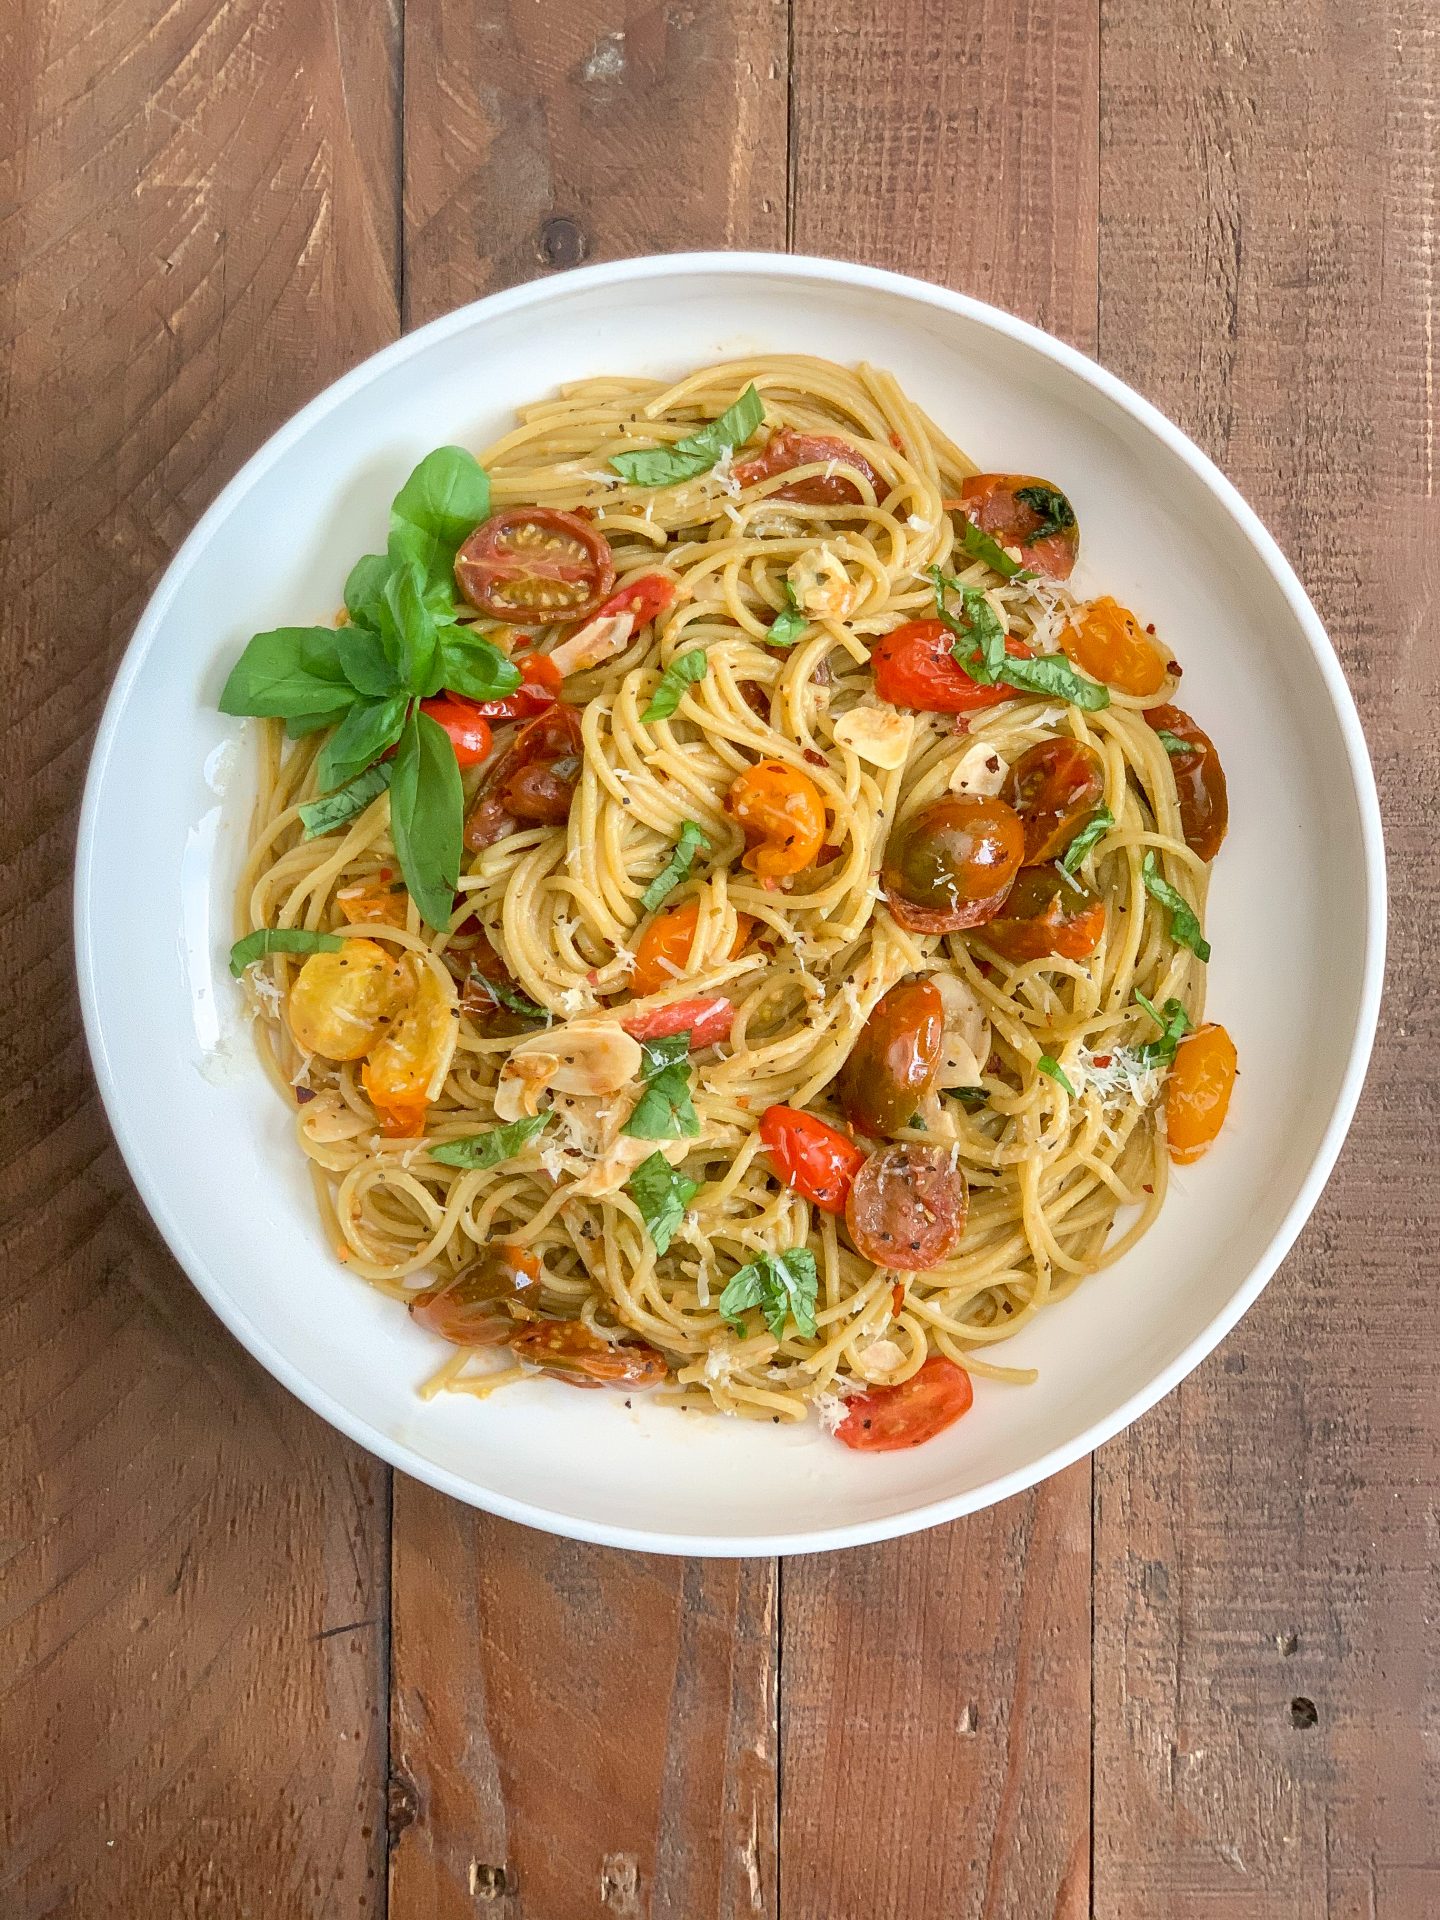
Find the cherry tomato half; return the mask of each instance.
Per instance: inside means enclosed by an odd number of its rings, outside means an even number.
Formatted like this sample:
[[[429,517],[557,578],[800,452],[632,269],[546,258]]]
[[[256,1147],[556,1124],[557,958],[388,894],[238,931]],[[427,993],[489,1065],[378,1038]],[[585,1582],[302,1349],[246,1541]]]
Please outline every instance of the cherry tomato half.
[[[750,767],[734,781],[726,797],[726,810],[744,829],[748,846],[741,865],[764,880],[792,875],[813,864],[825,840],[826,811],[822,793],[808,776],[784,762],[767,760]]]
[[[843,1113],[856,1129],[873,1137],[884,1137],[907,1127],[925,1095],[932,1090],[941,1064],[944,1040],[944,1003],[932,980],[909,978],[892,987],[873,1008],[837,1078],[836,1091]]]
[[[1201,1157],[1221,1131],[1227,1112],[1237,1072],[1237,1051],[1225,1027],[1208,1022],[1181,1040],[1166,1087],[1166,1121],[1168,1152],[1173,1163],[1186,1166]]]
[[[848,1399],[846,1416],[836,1430],[836,1438],[855,1451],[888,1451],[914,1447],[932,1438],[964,1415],[974,1402],[969,1374],[942,1355],[932,1355],[913,1377],[897,1386],[878,1388]]]
[[[516,1331],[516,1319],[508,1310],[510,1304],[528,1298],[533,1306],[538,1300],[541,1262],[532,1251],[513,1243],[504,1243],[487,1249],[447,1281],[413,1295],[407,1306],[413,1320],[447,1341],[463,1346],[494,1346],[507,1344]]]
[[[651,623],[674,603],[678,590],[677,581],[665,575],[656,574],[642,576],[628,582],[614,593],[596,612],[596,619],[628,612],[633,616],[634,632]]]
[[[505,622],[580,620],[595,612],[612,588],[616,574],[612,552],[600,532],[574,513],[543,507],[511,507],[491,516],[473,531],[460,548],[455,561],[455,578],[465,599],[483,613]]]
[[[1056,738],[1037,742],[1020,755],[1011,767],[1001,794],[1022,818],[1025,839],[1024,866],[1053,861],[1064,852],[1098,806],[1105,790],[1104,766],[1097,751],[1076,741]]]
[[[491,727],[477,705],[451,692],[421,701],[421,710],[440,725],[451,741],[458,765],[463,769],[479,765],[489,756],[493,742]]]
[[[1212,741],[1188,714],[1174,706],[1164,705],[1145,711],[1145,722],[1158,733],[1168,736],[1164,742],[1176,784],[1183,834],[1188,846],[1207,862],[1214,859],[1228,831],[1228,791],[1221,761]]]
[[[1004,474],[977,474],[963,481],[958,510],[1003,546],[1019,550],[1023,566],[1057,581],[1067,579],[1075,566],[1079,542],[1078,525],[1068,498],[1048,482],[1028,476]]]
[[[1060,643],[1065,655],[1091,677],[1127,694],[1145,699],[1160,690],[1167,676],[1166,662],[1134,615],[1108,595],[1084,606],[1060,633]]]
[[[688,964],[698,924],[700,902],[692,899],[673,907],[662,909],[649,924],[636,949],[636,965],[629,984],[635,997],[645,997],[660,990],[681,976]],[[748,939],[753,923],[749,916],[737,914],[737,930],[729,958],[737,958]]]
[[[514,655],[513,664],[520,669],[522,676],[521,685],[511,694],[502,698],[475,704],[475,712],[494,720],[509,720],[534,717],[554,703],[562,682],[562,675],[547,655],[533,652]]]
[[[576,709],[557,701],[523,726],[487,778],[465,824],[465,846],[476,852],[517,830],[520,825],[562,824],[568,817],[584,754],[581,724]]]
[[[955,633],[937,618],[908,622],[882,637],[872,648],[871,659],[877,694],[895,705],[915,710],[948,713],[977,713],[1017,697],[1017,689],[1004,684],[987,685],[975,681],[954,656]],[[1022,641],[1013,637],[1006,642],[1007,654],[1015,658],[1031,658],[1032,650]]]
[[[668,1366],[660,1352],[637,1341],[611,1345],[579,1321],[551,1321],[532,1324],[511,1338],[509,1345],[519,1359],[552,1370],[576,1385],[612,1384],[645,1389],[659,1384],[668,1377]]]
[[[1010,804],[990,795],[959,794],[928,803],[897,828],[886,849],[882,869],[882,884],[890,911],[900,926],[919,933],[940,933],[979,926],[1000,913],[1024,854],[1024,827]]]
[[[957,1249],[963,1237],[968,1206],[967,1180],[953,1147],[900,1142],[876,1150],[856,1176],[846,1204],[846,1226],[858,1252],[879,1267],[896,1271],[927,1271],[941,1264]]]
[[[773,434],[763,450],[756,456],[733,466],[733,475],[743,488],[758,484],[790,469],[821,463],[843,465],[849,472],[818,473],[774,489],[769,498],[814,505],[862,504],[862,495],[849,473],[857,473],[868,482],[877,501],[885,498],[885,485],[863,453],[840,438],[808,434],[784,428]]]
[[[1023,869],[998,916],[987,924],[981,937],[1000,954],[1015,963],[1054,956],[1083,960],[1095,951],[1107,922],[1104,902],[1084,883],[1061,873],[1052,865]]]
[[[722,1042],[729,1036],[734,1017],[734,1005],[727,996],[716,994],[687,999],[632,1014],[621,1013],[620,1023],[631,1036],[642,1041],[689,1033],[692,1052]]]
[[[836,1215],[843,1214],[852,1182],[867,1158],[866,1151],[815,1115],[784,1105],[775,1105],[764,1110],[759,1125],[759,1137],[783,1182],[823,1210]]]

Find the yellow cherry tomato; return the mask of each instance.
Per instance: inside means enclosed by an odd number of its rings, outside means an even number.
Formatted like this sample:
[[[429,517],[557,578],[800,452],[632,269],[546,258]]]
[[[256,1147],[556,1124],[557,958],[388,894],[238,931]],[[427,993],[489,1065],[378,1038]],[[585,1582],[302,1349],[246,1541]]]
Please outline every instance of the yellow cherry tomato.
[[[411,994],[411,984],[395,955],[374,941],[353,938],[339,950],[312,954],[301,968],[290,993],[287,1012],[292,1035],[299,1049],[338,1061],[363,1059],[380,1035],[383,1020]]]

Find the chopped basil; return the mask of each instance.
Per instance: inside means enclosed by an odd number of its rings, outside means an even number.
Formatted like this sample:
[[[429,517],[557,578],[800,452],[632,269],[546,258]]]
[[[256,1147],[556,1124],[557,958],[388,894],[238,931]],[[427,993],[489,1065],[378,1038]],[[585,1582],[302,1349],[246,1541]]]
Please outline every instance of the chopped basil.
[[[972,1106],[985,1104],[989,1097],[985,1088],[980,1086],[946,1087],[943,1091],[947,1096],[957,1100],[968,1109]]]
[[[391,831],[405,882],[424,919],[435,929],[448,927],[459,877],[464,810],[463,789],[453,747],[444,730],[428,715],[413,709],[400,738],[391,784]]]
[[[753,384],[723,414],[703,428],[669,446],[661,446],[613,456],[608,464],[626,480],[638,486],[653,487],[673,485],[710,470],[726,450],[743,444],[765,420],[763,404]]]
[[[1038,1070],[1058,1084],[1072,1098],[1076,1097],[1075,1089],[1056,1060],[1050,1056],[1042,1054],[1037,1062]]]
[[[1202,962],[1208,962],[1212,948],[1204,937],[1198,917],[1184,897],[1159,874],[1154,850],[1147,852],[1142,863],[1142,877],[1147,893],[1170,912],[1170,933],[1176,943],[1193,951]]]
[[[531,1117],[525,1117],[506,1125],[428,1148],[430,1159],[464,1169],[490,1168],[516,1157],[546,1126],[551,1116],[548,1110]]]
[[[1162,1009],[1157,1010],[1151,1001],[1137,989],[1134,998],[1162,1030],[1160,1039],[1142,1043],[1134,1049],[1135,1061],[1143,1068],[1165,1066],[1173,1061],[1180,1040],[1191,1028],[1191,1022],[1181,1002],[1174,998],[1167,999]]]
[[[1090,711],[1104,710],[1111,703],[1108,688],[1079,674],[1063,654],[1043,655],[1030,659],[1008,655],[1003,626],[984,593],[955,579],[936,566],[928,569],[934,585],[937,615],[957,637],[951,653],[974,681],[982,685],[1007,684],[1019,690],[1065,701]],[[958,617],[946,607],[946,591],[960,593],[963,613]]]
[[[1068,874],[1076,873],[1086,856],[1115,823],[1114,815],[1103,804],[1091,816],[1089,820],[1072,841],[1061,862],[1062,870]]]
[[[1017,489],[1014,498],[1028,506],[1040,517],[1041,523],[1027,538],[1032,541],[1072,529],[1076,525],[1073,509],[1066,496],[1057,489],[1046,485],[1035,485]]]
[[[783,1339],[787,1317],[793,1314],[796,1328],[803,1337],[814,1338],[817,1332],[815,1309],[818,1292],[818,1272],[814,1253],[808,1248],[795,1248],[779,1254],[766,1253],[734,1272],[718,1302],[719,1310],[737,1331],[744,1331],[743,1312],[758,1305],[775,1340]]]
[[[710,846],[708,838],[695,822],[686,820],[682,825],[679,838],[666,865],[643,892],[640,898],[641,908],[647,912],[654,911],[664,900],[689,874],[696,852],[702,849],[708,851]]]
[[[233,944],[229,959],[230,971],[238,979],[248,967],[272,952],[296,952],[309,954],[324,951],[339,951],[346,942],[338,935],[299,928],[258,929]]]
[[[766,635],[766,644],[787,648],[795,644],[809,625],[808,617],[799,603],[792,584],[787,577],[783,583],[784,608],[775,618]]]
[[[479,987],[496,1004],[521,1016],[541,1021],[547,1026],[552,1023],[552,1016],[547,1008],[540,1006],[506,983],[494,980],[472,965],[468,980]]]
[[[671,717],[676,711],[687,688],[704,679],[708,670],[708,658],[702,647],[692,647],[676,657],[664,671],[649,703],[641,715],[642,721],[648,723]]]
[[[967,557],[981,561],[1004,578],[1026,580],[1034,577],[1032,573],[1010,557],[1000,543],[967,518],[961,528],[961,545]]]
[[[626,1184],[644,1219],[657,1256],[666,1252],[690,1202],[699,1191],[701,1183],[687,1178],[669,1164],[662,1153],[656,1151],[637,1167]]]
[[[671,1139],[698,1135],[701,1126],[690,1096],[689,1032],[642,1043],[644,1090],[621,1131],[632,1137],[643,1139]]]
[[[1158,729],[1157,738],[1169,756],[1174,757],[1184,755],[1194,750],[1192,744],[1170,730]]]
[[[1065,701],[1088,711],[1098,711],[1110,706],[1110,694],[1105,686],[1080,674],[1062,654],[1038,656],[1034,659],[1008,658],[996,678],[1021,690]]]
[[[318,800],[300,805],[299,812],[307,839],[330,833],[361,814],[389,785],[392,772],[391,762],[380,761],[367,768],[348,784]]]

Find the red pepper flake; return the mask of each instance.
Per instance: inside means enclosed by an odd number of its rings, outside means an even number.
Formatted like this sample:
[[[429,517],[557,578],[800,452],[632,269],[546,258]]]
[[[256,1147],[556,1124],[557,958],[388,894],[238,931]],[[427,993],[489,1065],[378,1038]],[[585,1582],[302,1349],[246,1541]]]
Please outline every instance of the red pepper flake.
[[[1101,1069],[1108,1068],[1112,1063],[1112,1056],[1108,1054],[1105,1055],[1095,1056],[1093,1064]]]
[[[388,866],[382,866],[378,872],[378,876],[379,880],[385,883],[389,883],[394,877],[393,869]]]
[[[828,766],[828,761],[824,753],[807,746],[803,751],[803,757],[810,764],[823,767]]]
[[[1000,762],[998,756],[992,754],[987,758],[986,765],[987,769],[992,772],[999,770]]]
[[[1167,671],[1176,678],[1182,677],[1183,669],[1178,661],[1173,658],[1167,662]]]
[[[954,718],[953,731],[956,736],[963,736],[968,734],[970,730],[970,723],[967,717],[963,715],[958,715]]]
[[[303,1105],[317,1097],[314,1089],[302,1086],[296,1086],[295,1091],[297,1104]]]
[[[595,509],[587,505],[576,505],[570,510],[575,516],[588,521],[593,521],[597,518]]]
[[[897,1281],[894,1285],[892,1291],[892,1318],[898,1318],[903,1309],[905,1297],[905,1288],[902,1282]]]
[[[588,985],[592,988],[598,987],[599,983],[599,971],[593,968],[588,970],[585,976]]]
[[[898,434],[892,431],[889,436],[890,443],[895,451],[905,458],[906,451],[904,442]]]
[[[839,845],[825,844],[819,849],[815,862],[817,868],[826,866],[841,856],[842,849]]]
[[[1143,1191],[1148,1194],[1153,1194],[1154,1190],[1153,1185],[1149,1183],[1145,1183],[1143,1186]]]
[[[993,977],[995,970],[994,966],[987,961],[982,959],[977,962],[977,968],[983,977],[988,980]]]
[[[1156,628],[1155,623],[1152,622],[1147,624],[1146,629],[1147,634],[1153,636],[1156,634]]]
[[[736,1098],[736,1105],[742,1109],[748,1111],[751,1104],[750,1097],[745,1095],[738,1095]]]

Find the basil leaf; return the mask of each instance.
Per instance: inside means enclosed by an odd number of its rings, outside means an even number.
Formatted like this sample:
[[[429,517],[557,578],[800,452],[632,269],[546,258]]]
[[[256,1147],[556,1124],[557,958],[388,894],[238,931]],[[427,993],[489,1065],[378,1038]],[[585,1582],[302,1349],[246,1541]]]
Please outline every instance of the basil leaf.
[[[988,1101],[987,1089],[977,1086],[966,1087],[962,1086],[941,1089],[947,1096],[957,1100],[968,1109],[973,1105],[983,1105]]]
[[[701,1127],[690,1096],[690,1070],[688,1064],[690,1036],[688,1032],[642,1043],[644,1091],[621,1131],[640,1139],[670,1139],[697,1135]]]
[[[1168,1065],[1173,1061],[1181,1038],[1191,1029],[1191,1023],[1182,1002],[1174,998],[1167,999],[1162,1009],[1158,1009],[1137,989],[1134,998],[1163,1031],[1159,1040],[1142,1043],[1133,1050],[1137,1064],[1144,1068]]]
[[[980,561],[1005,578],[1023,580],[1033,578],[1033,573],[1011,558],[1000,543],[967,518],[961,528],[961,546],[967,557]]]
[[[782,1340],[787,1316],[793,1314],[797,1330],[803,1337],[814,1338],[817,1332],[815,1309],[818,1293],[818,1274],[815,1256],[809,1248],[794,1248],[778,1255],[767,1253],[733,1273],[718,1303],[719,1310],[737,1331],[743,1331],[742,1312],[759,1305],[773,1338]]]
[[[673,716],[687,688],[703,680],[708,670],[708,660],[704,648],[694,647],[676,657],[665,670],[641,718],[646,724]]]
[[[1098,842],[1115,824],[1114,816],[1106,806],[1102,805],[1091,815],[1089,820],[1072,841],[1060,864],[1066,873],[1073,874],[1077,872],[1085,857]]]
[[[1062,700],[1088,711],[1100,711],[1110,706],[1110,693],[1104,685],[1079,674],[1064,655],[1039,655],[1033,659],[1007,658],[996,677],[1001,681],[1024,691]]]
[[[688,1062],[691,1045],[691,1036],[689,1030],[680,1033],[642,1042],[642,1073],[647,1079],[674,1065]]]
[[[350,711],[350,706],[343,706],[328,711],[302,716],[289,716],[285,722],[286,737],[293,740],[340,725]]]
[[[1198,916],[1184,897],[1159,874],[1154,850],[1147,852],[1142,863],[1142,877],[1147,892],[1160,904],[1170,911],[1170,935],[1176,943],[1193,951],[1202,962],[1208,962],[1212,948],[1204,937]]]
[[[439,636],[439,670],[440,685],[467,698],[481,702],[508,696],[521,685],[522,672],[494,643],[461,627],[451,627]]]
[[[431,1160],[464,1169],[491,1168],[519,1155],[550,1121],[551,1114],[548,1110],[531,1117],[522,1118],[513,1123],[431,1147],[427,1150]]]
[[[493,1003],[521,1016],[537,1020],[549,1027],[553,1017],[548,1009],[538,1005],[507,983],[494,980],[472,965],[468,979],[483,991]]]
[[[462,783],[453,748],[443,729],[430,716],[413,709],[401,736],[391,783],[391,830],[405,882],[423,918],[435,929],[446,929],[452,915],[460,865],[464,806]]]
[[[701,1183],[687,1178],[670,1165],[658,1150],[638,1166],[626,1184],[645,1222],[657,1255],[663,1255],[668,1249],[675,1231],[682,1222],[689,1203],[700,1190]]]
[[[374,628],[378,626],[379,618],[378,608],[393,566],[388,555],[365,554],[356,562],[346,580],[344,591],[344,603],[353,623]]]
[[[297,718],[343,710],[357,696],[346,680],[339,653],[337,629],[326,627],[287,627],[256,634],[246,646],[229,675],[218,702],[220,711],[232,715]]]
[[[1046,485],[1035,485],[1017,489],[1013,498],[1029,506],[1041,518],[1041,524],[1026,539],[1033,541],[1072,529],[1076,523],[1074,512],[1067,497],[1057,489]]]
[[[370,698],[387,696],[401,689],[399,677],[378,631],[367,625],[353,625],[339,629],[338,650],[342,666],[351,686]]]
[[[453,565],[459,546],[490,512],[490,478],[469,451],[454,446],[443,446],[424,457],[394,499],[391,510],[391,560],[416,560],[427,584],[443,583],[453,593]]]
[[[396,569],[385,584],[380,633],[401,684],[411,692],[427,698],[439,690],[438,655],[439,638],[436,622],[425,602],[423,577],[417,564],[412,563]]]
[[[307,839],[330,833],[361,814],[389,785],[392,771],[390,763],[381,761],[367,768],[347,785],[319,800],[301,805],[299,812]]]
[[[1066,701],[1091,712],[1109,707],[1109,689],[1079,674],[1064,655],[1043,655],[1030,659],[1012,656],[1007,652],[1003,627],[984,593],[945,574],[937,565],[927,569],[934,584],[937,615],[958,636],[951,651],[958,662],[979,685],[1007,684],[1020,690]],[[960,592],[964,617],[957,617],[945,605],[946,590]]]
[[[317,762],[317,780],[323,792],[328,793],[347,784],[379,758],[399,737],[406,718],[408,702],[404,693],[381,700],[361,703],[351,708],[342,723],[324,744]]]
[[[346,943],[340,936],[301,928],[257,929],[232,945],[229,961],[230,971],[238,979],[247,968],[271,952],[296,952],[309,953],[340,950]]]
[[[695,822],[686,820],[682,825],[680,835],[669,860],[640,896],[640,905],[645,912],[654,911],[663,901],[689,874],[697,850],[710,850],[709,839]]]
[[[1161,729],[1157,731],[1157,738],[1169,756],[1173,757],[1182,756],[1193,751],[1192,744],[1169,730]]]
[[[787,577],[783,584],[785,607],[774,619],[766,636],[765,644],[788,648],[797,642],[810,623],[808,617],[800,605],[791,582]]]
[[[725,450],[743,444],[765,420],[763,403],[752,383],[732,406],[701,430],[671,445],[612,456],[608,464],[632,484],[648,487],[670,486],[705,472],[714,466]]]
[[[1041,1055],[1037,1063],[1038,1070],[1057,1083],[1072,1098],[1076,1097],[1075,1089],[1058,1063],[1050,1055]]]

